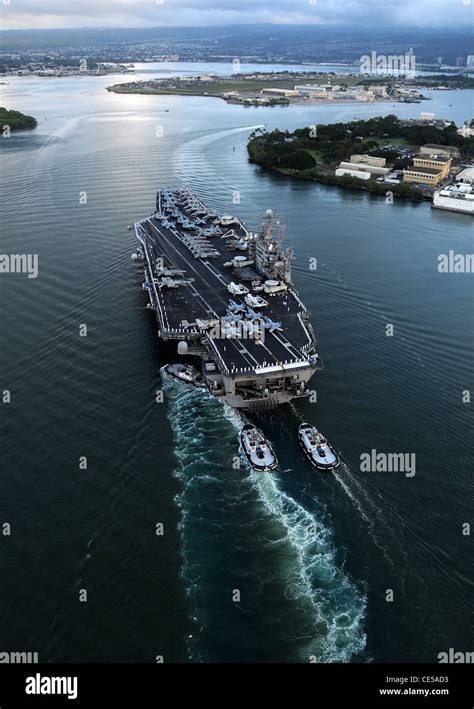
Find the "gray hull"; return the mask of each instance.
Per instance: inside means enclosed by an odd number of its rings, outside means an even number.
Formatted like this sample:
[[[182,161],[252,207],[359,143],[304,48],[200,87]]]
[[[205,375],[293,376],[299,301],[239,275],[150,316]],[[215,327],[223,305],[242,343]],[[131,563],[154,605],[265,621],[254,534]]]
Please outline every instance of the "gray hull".
[[[210,392],[233,407],[255,411],[270,409],[310,393],[307,382],[322,365],[315,349],[315,339],[308,312],[293,288],[290,263],[292,251],[283,249],[273,235],[273,213],[267,211],[260,235],[252,234],[237,218],[212,212],[195,196],[185,191],[172,192],[160,191],[157,197],[157,212],[135,225],[135,235],[139,243],[139,260],[144,266],[144,289],[148,295],[150,308],[155,311],[159,337],[165,342],[176,342],[178,355],[190,355],[202,359],[202,374]],[[232,284],[241,284],[255,293],[251,302],[258,311],[251,308],[245,298],[231,293]],[[276,282],[282,290],[277,293],[269,292]]]

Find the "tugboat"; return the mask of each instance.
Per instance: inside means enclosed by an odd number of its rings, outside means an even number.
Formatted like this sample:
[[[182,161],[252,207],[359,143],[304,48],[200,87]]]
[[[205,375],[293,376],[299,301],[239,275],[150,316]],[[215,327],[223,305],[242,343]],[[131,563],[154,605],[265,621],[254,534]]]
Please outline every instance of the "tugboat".
[[[335,468],[341,463],[338,454],[323,435],[313,426],[307,423],[303,423],[299,426],[298,435],[299,441],[308,460],[316,469],[323,471],[331,470]]]
[[[263,434],[262,431],[250,424],[245,424],[240,433],[240,440],[241,448],[249,464],[255,471],[262,472],[268,472],[274,470],[278,465],[278,461],[271,446]]]
[[[206,386],[205,382],[202,376],[196,368],[190,365],[181,363],[169,364],[161,368],[161,370],[172,378],[182,383],[198,388],[205,388]]]

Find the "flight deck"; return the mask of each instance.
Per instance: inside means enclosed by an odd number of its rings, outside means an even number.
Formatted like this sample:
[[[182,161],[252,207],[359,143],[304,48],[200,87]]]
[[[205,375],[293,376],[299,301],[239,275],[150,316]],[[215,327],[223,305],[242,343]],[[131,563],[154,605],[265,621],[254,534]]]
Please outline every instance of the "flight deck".
[[[210,209],[188,190],[158,192],[155,213],[134,225],[140,247],[137,258],[143,261],[145,274],[143,286],[148,293],[150,307],[156,311],[159,337],[165,340],[176,340],[180,354],[195,354],[201,357],[204,377],[212,394],[223,397],[233,406],[255,409],[268,408],[308,393],[306,383],[321,363],[315,351],[315,339],[307,310],[294,290],[291,278],[292,249],[283,249],[275,237],[276,222],[273,212],[267,210],[260,233],[251,233],[237,217]]]

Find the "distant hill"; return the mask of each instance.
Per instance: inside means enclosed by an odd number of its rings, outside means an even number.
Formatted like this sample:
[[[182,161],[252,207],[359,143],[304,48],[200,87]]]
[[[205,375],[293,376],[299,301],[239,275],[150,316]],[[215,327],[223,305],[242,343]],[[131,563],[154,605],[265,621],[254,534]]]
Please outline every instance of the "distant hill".
[[[464,59],[473,52],[471,27],[457,30],[433,28],[396,29],[388,27],[353,29],[346,26],[257,24],[193,27],[107,28],[94,29],[88,28],[44,30],[16,30],[0,31],[0,46],[4,63],[9,52],[45,51],[46,56],[50,51],[60,50],[62,57],[72,56],[91,57],[105,61],[138,61],[158,55],[179,55],[182,60],[232,61],[233,57],[246,57],[248,61],[282,62],[311,62],[342,61],[350,64],[373,51],[379,54],[401,55],[412,47],[418,63],[426,62],[437,63],[440,56],[443,63],[456,63],[457,57]],[[35,54],[34,61],[42,60]]]
[[[9,126],[11,131],[30,129],[37,127],[37,120],[33,117],[14,110],[8,110],[4,107],[0,107],[0,130],[5,126]]]

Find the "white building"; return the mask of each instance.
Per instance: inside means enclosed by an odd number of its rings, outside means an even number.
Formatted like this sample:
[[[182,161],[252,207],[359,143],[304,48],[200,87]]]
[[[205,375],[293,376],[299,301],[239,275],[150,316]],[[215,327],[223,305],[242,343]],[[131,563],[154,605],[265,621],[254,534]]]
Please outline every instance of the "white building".
[[[260,91],[262,95],[278,96],[289,97],[296,97],[300,96],[300,92],[296,89],[274,88],[265,88]]]
[[[461,171],[455,178],[457,182],[474,185],[474,167],[468,167]]]
[[[392,171],[388,168],[370,165],[364,163],[348,162],[340,162],[339,168],[346,170],[355,170],[361,172],[365,172],[371,175],[376,175],[383,176],[387,175]]]
[[[341,87],[340,85],[333,85],[330,83],[326,84],[312,85],[295,85],[295,90],[303,95],[307,95],[311,98],[331,98],[333,93],[340,91]]]
[[[369,180],[371,176],[370,172],[360,171],[355,169],[337,168],[334,175],[338,177],[347,175],[358,178],[364,180]],[[352,166],[353,168],[356,166]]]

